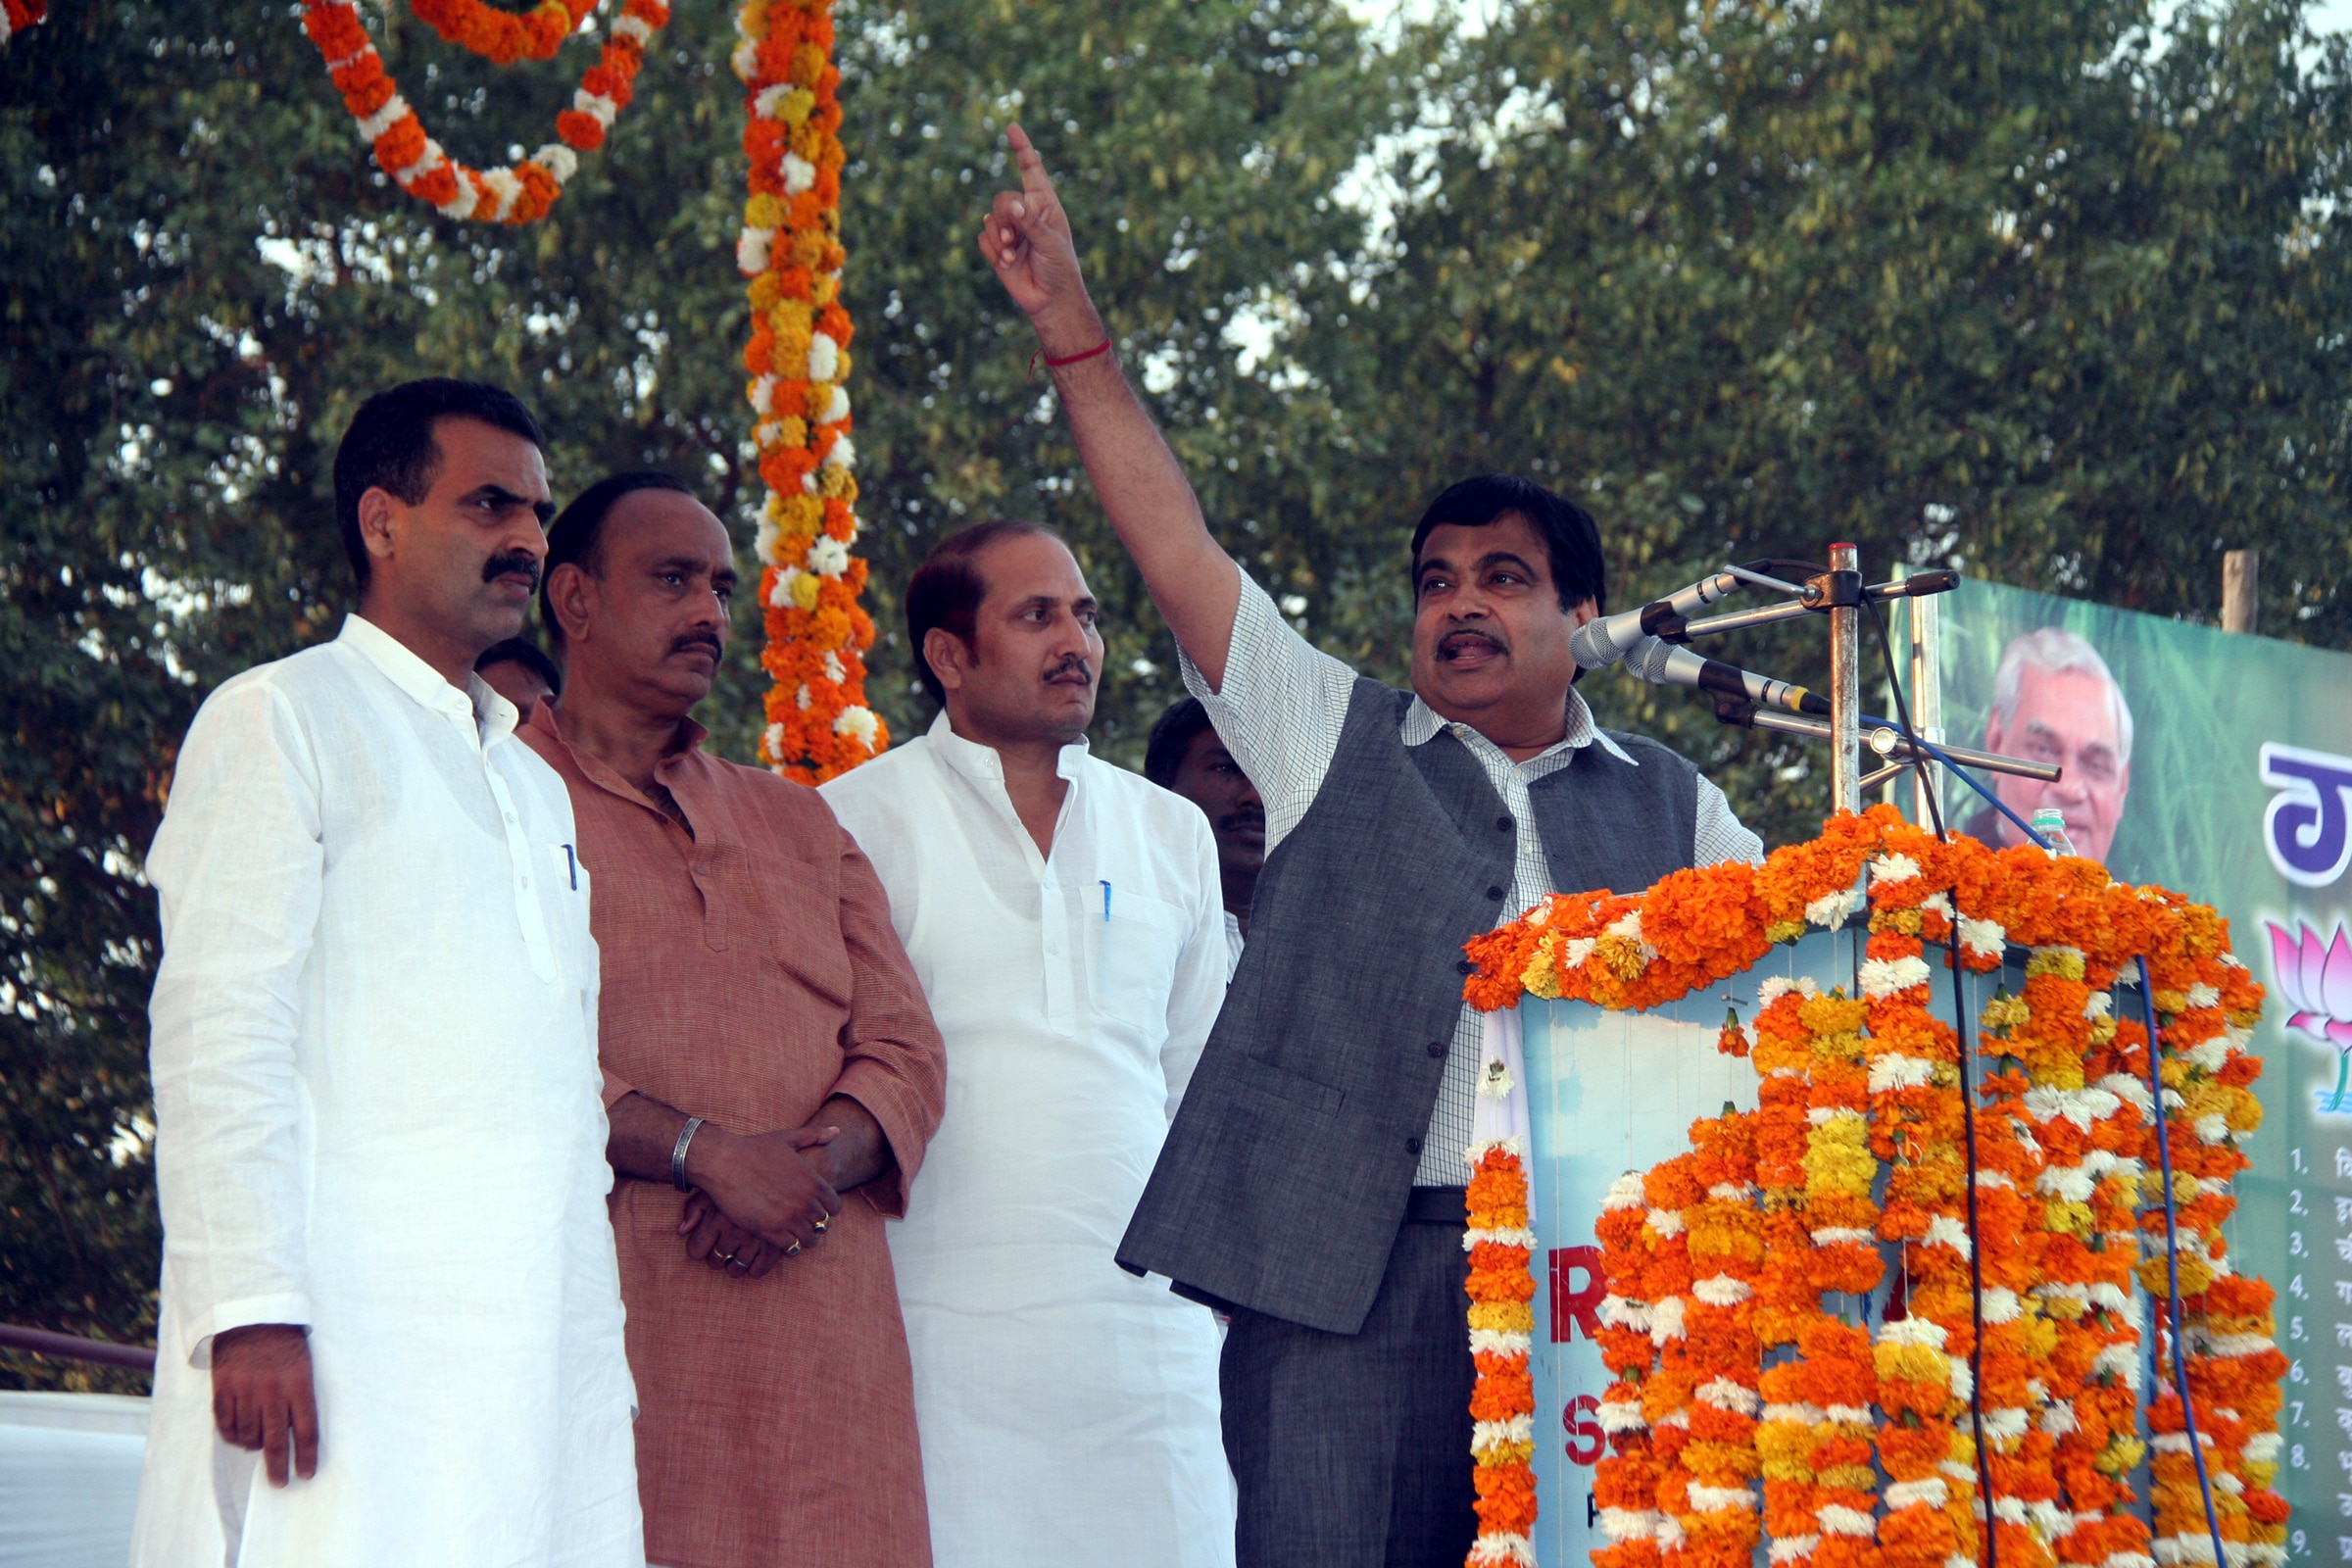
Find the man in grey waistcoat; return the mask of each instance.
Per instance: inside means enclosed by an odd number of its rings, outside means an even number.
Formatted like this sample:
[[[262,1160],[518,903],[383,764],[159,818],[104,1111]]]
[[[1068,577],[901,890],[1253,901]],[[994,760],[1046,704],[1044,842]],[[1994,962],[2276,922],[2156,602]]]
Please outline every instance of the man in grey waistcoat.
[[[1464,1195],[1481,1023],[1462,1003],[1463,944],[1555,891],[1640,890],[1679,867],[1761,854],[1719,791],[1681,757],[1644,737],[1599,731],[1573,686],[1570,633],[1602,610],[1605,567],[1593,520],[1574,504],[1527,480],[1493,474],[1455,484],[1432,503],[1413,533],[1412,691],[1389,689],[1309,646],[1209,535],[1189,482],[1125,379],[1083,283],[1067,220],[1037,155],[1014,126],[1023,190],[997,195],[981,250],[1032,322],[1099,498],[1184,652],[1184,679],[1265,800],[1267,857],[1256,885],[1249,949],[1116,1260],[1233,1314],[1221,1367],[1225,1444],[1240,1489],[1240,1568],[1456,1568],[1474,1538]]]

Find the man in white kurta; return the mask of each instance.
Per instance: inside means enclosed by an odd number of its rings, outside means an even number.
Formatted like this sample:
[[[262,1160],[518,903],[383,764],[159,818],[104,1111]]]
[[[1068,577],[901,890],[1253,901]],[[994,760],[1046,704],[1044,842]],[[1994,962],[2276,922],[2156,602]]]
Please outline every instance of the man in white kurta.
[[[231,679],[204,703],[179,756],[169,808],[146,866],[162,900],[164,952],[152,1006],[158,1173],[166,1234],[155,1398],[132,1560],[143,1568],[442,1568],[473,1564],[642,1568],[632,1436],[595,1039],[598,962],[565,788],[514,735],[515,710],[467,670],[463,623],[429,636],[436,605],[397,602],[432,536],[419,525],[366,602],[455,666],[449,674],[371,620],[353,614],[336,640]],[[318,1435],[316,1474],[273,1486],[261,1457],[216,1428],[215,1337],[263,1326],[307,1349]],[[447,597],[527,598],[531,497],[522,497],[521,546],[445,568]],[[441,417],[442,479],[495,442],[478,426]],[[464,539],[486,526],[459,508]]]
[[[1227,949],[1213,843],[1204,817],[1191,804],[1091,755],[1082,737],[1046,754],[1061,791],[1045,850],[1008,792],[1005,754],[956,732],[966,693],[954,691],[930,732],[823,786],[827,802],[874,864],[948,1048],[947,1108],[904,1219],[890,1225],[890,1244],[910,1346],[935,1564],[956,1568],[1220,1568],[1233,1562],[1233,1502],[1219,1428],[1216,1327],[1208,1311],[1116,1266],[1113,1254],[1223,998]],[[1002,544],[978,560],[989,583],[977,632],[956,628],[1001,668],[1027,657],[989,626],[1011,552]],[[1055,669],[1051,649],[1031,662]]]

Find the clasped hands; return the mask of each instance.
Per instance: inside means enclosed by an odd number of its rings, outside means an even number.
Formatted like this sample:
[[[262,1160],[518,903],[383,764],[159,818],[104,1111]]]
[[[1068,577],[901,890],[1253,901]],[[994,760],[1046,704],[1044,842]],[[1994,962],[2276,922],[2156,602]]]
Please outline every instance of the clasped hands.
[[[686,1161],[686,1176],[696,1189],[688,1196],[677,1229],[691,1258],[743,1278],[762,1278],[781,1260],[816,1244],[843,1204],[836,1185],[845,1177],[831,1152],[843,1129],[836,1125],[813,1125],[760,1134],[737,1136],[707,1122],[696,1134]]]

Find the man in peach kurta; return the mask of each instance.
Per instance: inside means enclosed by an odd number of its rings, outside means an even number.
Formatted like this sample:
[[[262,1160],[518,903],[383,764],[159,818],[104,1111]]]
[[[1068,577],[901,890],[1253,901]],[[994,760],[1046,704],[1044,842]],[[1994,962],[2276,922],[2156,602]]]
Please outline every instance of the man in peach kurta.
[[[595,879],[592,924],[604,959],[600,1037],[616,1180],[612,1201],[632,1367],[641,1400],[636,1446],[649,1562],[662,1568],[928,1568],[928,1532],[908,1357],[883,1222],[898,1215],[943,1107],[944,1050],[871,867],[814,791],[709,756],[687,711],[708,690],[723,645],[734,575],[724,527],[673,480],[625,474],[585,491],[551,527],[542,607],[566,667],[561,703],[540,703],[522,736],[561,775],[573,801],[581,883]]]

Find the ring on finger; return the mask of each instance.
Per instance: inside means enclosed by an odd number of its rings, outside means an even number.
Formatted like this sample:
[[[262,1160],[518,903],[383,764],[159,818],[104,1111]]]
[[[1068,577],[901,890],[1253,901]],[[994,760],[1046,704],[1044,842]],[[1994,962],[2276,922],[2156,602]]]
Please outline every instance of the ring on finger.
[[[822,1234],[827,1230],[828,1218],[820,1218],[812,1223],[812,1229],[815,1233]]]
[[[719,1252],[714,1250],[710,1255],[714,1260],[722,1264],[731,1264],[738,1261],[732,1252]]]
[[[796,1239],[785,1248],[785,1255],[790,1257],[799,1255],[803,1249],[803,1244]]]

